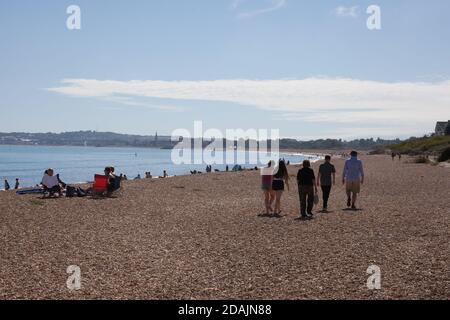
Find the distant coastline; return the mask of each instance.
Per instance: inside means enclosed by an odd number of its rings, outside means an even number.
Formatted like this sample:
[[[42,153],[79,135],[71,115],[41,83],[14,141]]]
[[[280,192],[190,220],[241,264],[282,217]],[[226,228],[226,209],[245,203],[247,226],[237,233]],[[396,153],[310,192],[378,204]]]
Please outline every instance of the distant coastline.
[[[0,132],[0,145],[12,145],[16,146],[20,145],[57,146],[122,147],[154,148],[158,149],[172,149],[178,142],[183,140],[183,137],[179,137],[178,141],[172,141],[172,136],[160,136],[156,134],[152,136],[134,135],[109,132],[83,131],[78,131],[74,132],[52,133],[25,133],[21,132],[3,133]],[[401,139],[387,140],[378,138],[362,139],[358,139],[347,141],[340,139],[323,139],[304,141],[287,138],[283,138],[279,140],[279,148],[287,150],[342,150],[347,149],[370,150],[401,142]],[[204,148],[210,144],[212,140],[202,139],[191,139],[192,145],[196,142]],[[248,151],[252,142],[258,145],[258,141],[241,140],[240,143],[244,143]],[[229,141],[223,140],[223,146],[230,145],[237,145],[239,141]],[[268,140],[267,144],[270,146],[272,141]]]

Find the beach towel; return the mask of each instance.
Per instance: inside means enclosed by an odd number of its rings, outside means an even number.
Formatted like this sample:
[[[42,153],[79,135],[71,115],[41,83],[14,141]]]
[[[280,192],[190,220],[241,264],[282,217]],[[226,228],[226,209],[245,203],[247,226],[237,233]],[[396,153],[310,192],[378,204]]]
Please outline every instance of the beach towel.
[[[76,188],[71,186],[67,186],[66,191],[66,197],[75,197],[77,193],[77,189]]]
[[[41,188],[36,188],[32,189],[23,189],[16,191],[16,194],[22,195],[27,194],[41,194],[45,192],[45,190]]]
[[[83,197],[87,196],[87,191],[79,187],[78,187],[76,191],[77,196],[79,197]]]

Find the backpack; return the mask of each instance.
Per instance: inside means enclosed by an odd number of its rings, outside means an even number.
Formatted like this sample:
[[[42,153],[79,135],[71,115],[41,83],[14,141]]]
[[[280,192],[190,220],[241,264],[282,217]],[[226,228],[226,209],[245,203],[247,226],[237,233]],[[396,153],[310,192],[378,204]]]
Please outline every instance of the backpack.
[[[67,186],[66,191],[66,197],[74,197],[76,194],[76,188],[71,186]]]
[[[81,187],[77,188],[76,192],[78,197],[83,197],[87,196],[87,192],[81,188],[79,188]]]

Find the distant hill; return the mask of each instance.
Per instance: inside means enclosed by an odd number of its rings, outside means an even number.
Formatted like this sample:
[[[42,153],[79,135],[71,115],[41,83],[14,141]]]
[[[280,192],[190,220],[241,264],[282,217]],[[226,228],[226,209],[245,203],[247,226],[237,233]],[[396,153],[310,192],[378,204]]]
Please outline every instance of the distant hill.
[[[0,133],[0,145],[37,145],[60,146],[80,146],[109,147],[137,147],[160,148],[173,148],[178,141],[172,142],[170,136],[149,136],[121,134],[110,132],[81,131],[75,132],[53,133],[23,133],[19,132],[7,133]],[[305,141],[301,141],[293,139],[281,139],[279,143],[280,149],[295,149],[299,150],[310,149],[319,149],[336,150],[345,149],[372,150],[392,144],[402,142],[398,139],[392,140],[372,139],[358,139],[350,141],[345,141],[341,139],[324,139]],[[211,141],[203,141],[202,146],[207,146]],[[249,145],[248,139],[245,145]],[[224,139],[224,146],[226,141]]]
[[[290,149],[331,150],[341,150],[345,149],[348,150],[352,149],[359,150],[373,150],[384,147],[388,145],[401,142],[400,139],[391,140],[377,139],[370,138],[368,139],[358,139],[347,141],[340,139],[322,139],[306,141],[301,141],[293,139],[280,139],[280,149]]]
[[[121,134],[110,132],[82,131],[78,131],[76,132],[52,133],[20,133],[16,132],[10,133],[0,133],[0,144],[25,145],[37,145],[60,146],[80,146],[109,147],[153,147],[155,148],[170,147],[174,145],[167,136],[148,136]]]

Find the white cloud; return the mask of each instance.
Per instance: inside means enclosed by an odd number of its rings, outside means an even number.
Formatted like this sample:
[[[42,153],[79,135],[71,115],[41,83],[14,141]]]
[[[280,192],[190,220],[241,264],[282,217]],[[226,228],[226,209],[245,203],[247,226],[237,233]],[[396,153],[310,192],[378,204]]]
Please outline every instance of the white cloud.
[[[419,132],[425,133],[431,130],[436,120],[450,118],[450,81],[434,82],[383,82],[338,78],[310,78],[301,80],[290,79],[276,80],[246,80],[242,79],[206,81],[159,81],[155,80],[139,81],[122,81],[83,79],[65,79],[61,87],[50,88],[49,91],[75,97],[106,98],[111,97],[123,99],[128,103],[134,98],[153,98],[177,100],[192,100],[216,102],[227,102],[257,108],[263,110],[276,112],[279,119],[320,124],[334,124],[366,128],[376,136],[386,127],[404,130],[404,135]]]
[[[359,7],[357,6],[348,7],[342,6],[340,6],[336,8],[335,11],[336,16],[341,17],[348,17],[355,18],[359,16]]]
[[[237,13],[237,17],[242,19],[247,18],[251,18],[257,16],[274,11],[280,9],[286,5],[286,0],[265,0],[267,1],[258,0],[260,4],[261,3],[266,6],[265,7],[257,9],[255,9],[247,11],[241,11]],[[245,2],[248,2],[248,0],[234,0],[231,6],[232,10],[240,10],[240,9]]]
[[[110,96],[101,96],[97,98],[100,100],[105,101],[112,102],[128,106],[142,107],[150,109],[156,109],[166,111],[177,112],[181,112],[186,110],[186,108],[178,106],[166,105],[159,105],[151,104],[144,102],[137,101],[131,97],[127,96],[121,96],[114,95]]]

